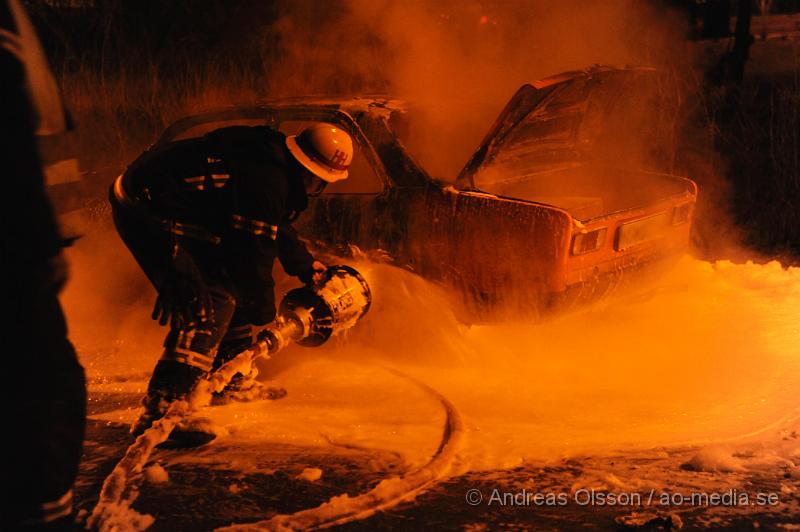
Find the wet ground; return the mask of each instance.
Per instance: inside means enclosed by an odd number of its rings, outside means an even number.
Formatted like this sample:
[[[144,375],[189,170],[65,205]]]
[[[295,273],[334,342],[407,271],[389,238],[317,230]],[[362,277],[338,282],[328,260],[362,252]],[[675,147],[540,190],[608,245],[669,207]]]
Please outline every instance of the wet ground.
[[[768,463],[763,467],[737,471],[695,471],[690,465],[699,448],[685,447],[579,457],[506,469],[457,474],[440,482],[411,500],[377,514],[339,526],[346,530],[418,529],[461,530],[524,529],[548,530],[593,529],[600,530],[689,528],[791,530],[800,522],[800,476],[791,461]],[[202,448],[177,450],[156,450],[149,463],[162,465],[169,478],[157,484],[140,475],[134,483],[139,493],[132,508],[156,518],[151,530],[208,530],[232,524],[253,522],[316,507],[344,493],[354,496],[374,488],[381,480],[405,473],[410,467],[401,454],[343,445],[303,446],[272,442],[246,445],[226,437]],[[91,512],[103,481],[131,441],[126,423],[97,420],[97,416],[136,407],[139,393],[93,393],[90,400],[90,415],[83,463],[75,494],[78,508]],[[690,498],[691,493],[721,496],[717,505],[710,500],[677,501],[676,492]],[[777,431],[780,440],[791,445],[798,441],[798,432]],[[320,469],[320,479],[304,477],[304,471]],[[647,488],[648,478],[657,487]]]

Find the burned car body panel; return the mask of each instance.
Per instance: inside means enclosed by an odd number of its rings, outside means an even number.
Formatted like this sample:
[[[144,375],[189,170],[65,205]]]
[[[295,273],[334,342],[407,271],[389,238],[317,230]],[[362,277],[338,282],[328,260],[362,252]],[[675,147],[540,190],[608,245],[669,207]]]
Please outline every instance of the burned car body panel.
[[[451,188],[433,190],[427,195],[423,222],[411,230],[419,236],[409,240],[419,246],[411,254],[412,260],[421,260],[423,276],[441,279],[458,288],[471,315],[482,319],[503,309],[513,312],[542,312],[548,295],[564,290],[567,255],[571,222],[569,214],[553,207],[537,206],[533,209],[529,203],[472,192],[464,192]]]
[[[300,232],[319,247],[337,254],[349,254],[353,247],[386,252],[393,264],[459,289],[468,321],[485,321],[510,312],[543,313],[607,294],[633,273],[652,270],[679,257],[687,248],[696,188],[691,180],[670,175],[621,169],[598,163],[579,144],[582,120],[574,120],[568,135],[547,147],[535,146],[536,158],[523,159],[525,169],[489,184],[483,179],[492,162],[520,161],[503,150],[521,122],[537,129],[535,116],[547,118],[549,109],[564,111],[568,107],[554,102],[576,83],[584,88],[607,75],[638,76],[639,71],[608,69],[569,73],[523,87],[509,103],[453,185],[432,179],[418,166],[391,127],[393,117],[407,112],[403,102],[382,97],[280,100],[253,106],[219,109],[177,121],[166,130],[157,143],[200,134],[229,124],[264,124],[291,133],[307,122],[322,121],[335,124],[352,134],[358,152],[345,185],[331,185],[322,196],[312,199],[308,209],[295,223]],[[644,185],[620,202],[613,194],[629,177]],[[573,110],[589,109],[586,98],[581,104],[571,103]]]

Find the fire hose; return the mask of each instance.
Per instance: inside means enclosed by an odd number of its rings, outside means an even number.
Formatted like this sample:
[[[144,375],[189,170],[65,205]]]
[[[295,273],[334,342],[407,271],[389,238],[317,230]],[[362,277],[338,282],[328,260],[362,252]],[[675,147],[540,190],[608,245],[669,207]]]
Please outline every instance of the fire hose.
[[[130,476],[141,471],[155,447],[168,439],[174,428],[195,411],[209,404],[213,393],[222,391],[237,373],[247,374],[255,360],[268,358],[293,342],[306,347],[315,347],[323,344],[333,335],[353,327],[368,311],[371,303],[371,292],[365,279],[354,269],[348,266],[330,266],[318,286],[297,288],[288,292],[280,303],[276,320],[261,332],[262,339],[255,345],[239,354],[196,384],[186,399],[173,401],[167,408],[164,416],[138,437],[103,483],[99,500],[87,522],[88,527],[94,529],[110,529],[123,500]]]

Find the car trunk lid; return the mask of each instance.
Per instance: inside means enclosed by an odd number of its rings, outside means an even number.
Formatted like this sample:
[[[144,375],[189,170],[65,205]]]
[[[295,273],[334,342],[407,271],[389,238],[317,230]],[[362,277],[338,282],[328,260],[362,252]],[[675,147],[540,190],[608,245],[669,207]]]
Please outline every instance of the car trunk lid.
[[[651,166],[659,156],[660,142],[653,140],[662,138],[667,111],[662,102],[654,100],[665,96],[658,86],[655,70],[648,68],[631,68],[619,69],[599,66],[583,71],[567,72],[522,86],[507,104],[478,148],[458,177],[457,188],[464,190],[478,190],[502,196],[558,206],[574,213],[576,218],[585,219],[611,212],[602,205],[619,205],[619,190],[630,186],[609,180],[609,171],[596,169],[610,166],[628,168]],[[684,185],[663,179],[664,187],[656,186],[648,196],[653,199],[681,192]],[[634,202],[643,201],[639,193]]]

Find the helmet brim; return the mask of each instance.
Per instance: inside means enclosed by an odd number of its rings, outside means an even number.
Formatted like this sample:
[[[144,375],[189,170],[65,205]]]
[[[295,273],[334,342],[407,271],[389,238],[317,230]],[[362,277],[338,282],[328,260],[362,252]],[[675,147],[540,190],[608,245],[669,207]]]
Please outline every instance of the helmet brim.
[[[301,149],[296,140],[296,135],[286,137],[286,145],[290,152],[301,165],[321,179],[329,183],[333,183],[348,178],[348,170],[339,170],[331,169],[316,161],[310,157]]]

